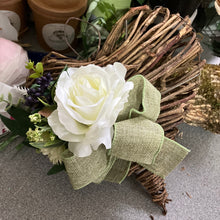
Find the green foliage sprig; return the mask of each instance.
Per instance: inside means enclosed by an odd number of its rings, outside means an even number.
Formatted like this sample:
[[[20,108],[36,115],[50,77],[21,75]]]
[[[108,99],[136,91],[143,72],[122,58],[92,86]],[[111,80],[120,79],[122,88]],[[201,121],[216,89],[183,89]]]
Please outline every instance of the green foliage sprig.
[[[34,66],[34,61],[29,60],[29,63],[28,61],[25,67],[30,70],[32,70],[35,72],[28,77],[33,78],[35,79],[40,77],[43,76],[43,70],[44,72],[43,68],[43,64],[40,62],[39,62],[35,65]]]

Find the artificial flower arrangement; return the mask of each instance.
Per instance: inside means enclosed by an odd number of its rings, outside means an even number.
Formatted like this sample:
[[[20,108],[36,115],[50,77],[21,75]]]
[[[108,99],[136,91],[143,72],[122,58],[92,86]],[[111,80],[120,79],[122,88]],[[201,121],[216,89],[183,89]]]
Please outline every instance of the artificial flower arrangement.
[[[151,171],[164,178],[190,151],[175,142],[165,137],[162,127],[156,122],[160,109],[160,93],[154,86],[141,75],[137,75],[125,82],[125,76],[127,71],[124,65],[118,62],[102,67],[92,64],[76,68],[65,68],[57,79],[53,79],[49,73],[43,74],[43,65],[38,62],[35,68],[33,62],[29,62],[26,67],[35,71],[30,77],[36,79],[26,93],[21,93],[19,89],[15,90],[4,84],[0,84],[2,90],[9,93],[8,98],[2,95],[0,101],[7,103],[6,111],[10,114],[11,118],[0,115],[2,120],[10,130],[7,141],[1,144],[2,149],[19,135],[23,137],[23,143],[19,144],[16,148],[20,149],[21,145],[28,145],[33,147],[43,154],[48,156],[51,162],[56,165],[47,173],[52,174],[65,169],[69,176],[73,189],[80,189],[92,182],[99,183],[104,180],[117,183],[121,183],[128,174],[132,162],[136,162]]]
[[[164,179],[184,158],[188,154],[189,150],[172,140],[178,132],[175,126],[183,120],[184,103],[194,96],[193,89],[198,85],[195,79],[199,72],[198,66],[204,65],[204,61],[194,60],[202,50],[189,23],[189,19],[182,20],[178,15],[170,15],[169,10],[162,7],[152,10],[147,6],[133,8],[118,21],[110,33],[101,50],[89,61],[81,61],[52,52],[36,65],[32,62],[27,63],[26,68],[31,70],[31,74],[27,80],[25,89],[15,88],[14,93],[11,88],[1,83],[1,91],[5,91],[1,99],[10,118],[1,115],[1,119],[11,131],[8,135],[8,139],[0,144],[1,150],[18,136],[23,136],[23,142],[16,147],[27,145],[35,148],[40,152],[48,157],[54,165],[47,174],[52,174],[65,169],[74,189],[80,189],[91,183],[101,183],[103,180],[120,183],[129,175],[133,173],[137,175],[137,179],[149,192],[152,196],[154,201],[160,205],[166,214],[167,193],[165,187]],[[129,20],[133,22],[125,29],[124,25]],[[157,20],[159,24],[153,24]]]
[[[188,150],[174,142],[164,137],[163,129],[155,122],[159,114],[160,100],[160,92],[155,88],[141,75],[137,75],[126,82],[125,77],[127,70],[123,64],[116,62],[112,65],[101,67],[92,64],[76,68],[70,68],[66,67],[61,73],[57,80],[54,80],[49,73],[43,75],[43,68],[42,63],[37,63],[35,68],[33,62],[29,62],[26,67],[35,71],[30,77],[35,79],[35,83],[27,90],[26,94],[18,89],[12,88],[2,83],[0,88],[4,91],[8,92],[8,99],[2,94],[1,101],[7,103],[6,111],[13,117],[9,119],[1,114],[1,119],[11,131],[11,138],[19,135],[24,137],[23,144],[27,143],[49,157],[50,161],[54,164],[62,165],[63,162],[70,176],[75,172],[81,172],[82,177],[72,177],[71,181],[74,188],[78,189],[91,182],[111,178],[109,173],[113,172],[112,169],[120,169],[120,173],[115,173],[112,181],[116,178],[117,182],[121,182],[127,174],[129,170],[131,161],[137,162],[155,169],[153,165],[158,155],[161,151],[166,154],[166,150],[162,149],[172,145],[174,151],[169,156],[171,161],[164,170],[160,170],[160,175],[164,177],[186,156]],[[88,179],[88,183],[83,182],[82,185],[77,182],[77,178],[84,178],[85,174]],[[179,158],[171,158],[177,153]],[[91,173],[92,169],[100,169]],[[90,161],[88,165],[85,161]],[[87,177],[91,175],[91,180]],[[115,162],[117,166],[114,167]]]

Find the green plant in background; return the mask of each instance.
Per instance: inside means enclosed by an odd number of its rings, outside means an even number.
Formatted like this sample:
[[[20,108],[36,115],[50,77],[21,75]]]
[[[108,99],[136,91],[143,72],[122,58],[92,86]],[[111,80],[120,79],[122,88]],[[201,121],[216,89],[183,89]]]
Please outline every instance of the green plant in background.
[[[79,37],[80,38],[82,39],[82,43],[83,49],[80,53],[80,54],[83,58],[87,58],[89,57],[97,50],[99,41],[98,31],[100,32],[102,44],[105,41],[112,28],[117,21],[124,15],[126,11],[130,8],[131,0],[108,0],[110,1],[102,0],[90,0],[89,2],[89,6],[87,12],[83,18],[83,22],[81,22],[81,29]],[[88,24],[91,23],[92,25]]]
[[[220,17],[217,13],[214,4],[214,0],[212,0],[208,7],[204,8],[205,18],[204,24],[205,24],[202,30],[202,34],[204,35],[203,43],[205,44],[213,51],[214,55],[219,56],[220,56]]]

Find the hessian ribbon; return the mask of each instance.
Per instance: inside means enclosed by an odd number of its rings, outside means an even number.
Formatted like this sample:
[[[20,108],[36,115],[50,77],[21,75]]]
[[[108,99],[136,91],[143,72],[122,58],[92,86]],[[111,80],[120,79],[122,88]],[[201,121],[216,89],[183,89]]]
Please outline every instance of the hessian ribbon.
[[[128,173],[132,162],[136,162],[142,166],[155,174],[165,178],[184,158],[188,153],[190,151],[176,142],[165,137],[163,129],[156,121],[160,112],[160,104],[161,96],[159,91],[147,80],[141,74],[128,79],[134,83],[134,88],[130,91],[128,101],[120,113],[114,126],[114,134],[112,146],[111,150],[106,150],[105,146],[100,145],[97,151],[93,151],[91,155],[87,157],[77,157],[67,150],[63,153],[63,160],[72,185],[74,189],[79,189],[93,182],[98,184],[104,180],[112,182],[120,183],[124,180]]]

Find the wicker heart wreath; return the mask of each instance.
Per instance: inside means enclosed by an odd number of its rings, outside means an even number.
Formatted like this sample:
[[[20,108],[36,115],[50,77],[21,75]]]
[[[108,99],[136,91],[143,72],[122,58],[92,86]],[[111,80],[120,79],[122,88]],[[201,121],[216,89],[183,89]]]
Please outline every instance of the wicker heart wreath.
[[[131,8],[116,24],[112,30],[100,51],[89,61],[72,59],[55,52],[46,55],[42,61],[45,73],[50,72],[53,78],[57,78],[65,66],[72,67],[80,67],[90,64],[94,64],[102,67],[117,62],[123,63],[127,70],[126,80],[138,74],[142,75],[161,92],[160,114],[157,121],[162,127],[167,138],[174,139],[178,132],[177,126],[183,121],[183,116],[186,106],[186,102],[195,96],[194,89],[198,88],[198,77],[201,69],[206,61],[200,61],[200,55],[202,49],[188,17],[183,19],[177,14],[171,14],[167,8],[159,7],[153,10],[146,6],[143,6],[135,8]],[[162,207],[164,215],[166,212],[166,203],[170,202],[165,186],[164,179],[148,170],[137,163],[133,163],[127,176],[135,175],[137,180],[147,191],[152,197],[153,201]],[[34,79],[28,79],[26,85],[28,88],[34,83]]]

